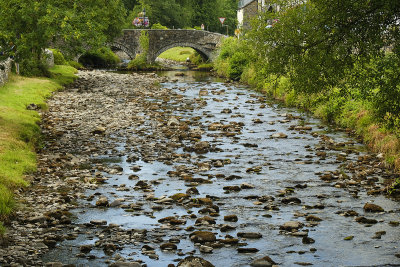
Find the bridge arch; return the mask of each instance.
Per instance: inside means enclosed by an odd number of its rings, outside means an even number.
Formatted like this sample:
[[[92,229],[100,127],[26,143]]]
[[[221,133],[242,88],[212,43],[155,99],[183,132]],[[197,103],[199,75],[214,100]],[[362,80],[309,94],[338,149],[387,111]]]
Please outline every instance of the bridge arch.
[[[135,58],[136,55],[131,52],[133,51],[124,45],[120,43],[116,42],[111,42],[113,43],[108,43],[107,46],[112,49],[115,48],[122,51],[128,55],[128,56],[131,60]]]
[[[168,50],[175,47],[188,47],[192,48],[197,51],[200,55],[206,59],[210,59],[211,56],[209,52],[205,50],[202,46],[191,43],[182,42],[178,42],[176,43],[170,44],[162,47],[153,55],[149,59],[150,62],[154,62],[159,55]]]

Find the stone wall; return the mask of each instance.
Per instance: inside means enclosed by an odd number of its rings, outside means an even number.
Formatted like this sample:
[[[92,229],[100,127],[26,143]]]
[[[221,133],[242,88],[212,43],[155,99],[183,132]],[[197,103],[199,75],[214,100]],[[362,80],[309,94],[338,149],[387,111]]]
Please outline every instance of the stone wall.
[[[8,60],[0,61],[0,86],[4,85],[7,82],[9,74],[11,71],[12,64],[12,60],[10,59],[6,59]]]
[[[243,28],[246,29],[250,29],[251,27],[251,19],[258,14],[258,1],[254,1],[252,2],[243,8]]]

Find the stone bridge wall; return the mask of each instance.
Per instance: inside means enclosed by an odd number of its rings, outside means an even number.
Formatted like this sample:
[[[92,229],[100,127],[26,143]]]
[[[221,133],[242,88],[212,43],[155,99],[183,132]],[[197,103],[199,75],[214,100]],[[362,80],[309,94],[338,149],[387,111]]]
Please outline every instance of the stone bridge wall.
[[[7,82],[9,74],[11,71],[12,64],[12,60],[10,59],[6,59],[8,60],[0,61],[0,86],[4,85]]]
[[[163,52],[171,48],[179,46],[191,47],[207,58],[212,59],[213,55],[213,52],[224,37],[222,34],[205,31],[195,30],[144,30],[148,32],[149,40],[149,49],[147,59],[148,62],[152,62]],[[123,35],[115,40],[109,45],[125,52],[132,60],[138,54],[142,52],[139,42],[139,38],[143,30],[124,30]]]

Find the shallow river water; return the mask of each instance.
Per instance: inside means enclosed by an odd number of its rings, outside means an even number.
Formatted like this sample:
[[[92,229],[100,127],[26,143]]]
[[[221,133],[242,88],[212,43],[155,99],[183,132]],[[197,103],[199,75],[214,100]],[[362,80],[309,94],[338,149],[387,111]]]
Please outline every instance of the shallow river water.
[[[79,200],[78,208],[72,211],[76,217],[73,221],[79,234],[61,243],[44,257],[44,262],[57,261],[85,266],[104,266],[119,259],[138,261],[150,267],[174,265],[187,256],[192,255],[204,258],[216,266],[249,266],[256,259],[268,256],[280,266],[393,266],[400,263],[398,256],[400,250],[399,203],[380,194],[370,194],[374,190],[384,188],[386,170],[381,168],[375,155],[369,155],[366,148],[344,131],[338,131],[302,112],[283,107],[245,86],[225,83],[204,73],[186,71],[184,76],[175,76],[177,72],[160,73],[170,80],[162,83],[160,87],[170,89],[179,96],[167,100],[150,97],[146,100],[154,104],[158,111],[173,118],[167,123],[176,131],[187,131],[188,138],[174,141],[167,149],[168,153],[176,155],[170,159],[156,152],[149,161],[140,150],[145,146],[147,151],[165,145],[165,139],[143,144],[140,135],[153,135],[160,126],[158,118],[148,117],[145,112],[141,132],[136,129],[135,135],[116,135],[109,141],[115,145],[114,153],[104,155],[92,155],[93,162],[121,167],[117,173],[103,173],[108,179],[106,184],[86,190],[85,195],[93,198]],[[194,243],[188,235],[199,230],[215,233],[217,241],[201,244]],[[122,198],[125,204],[99,208],[95,202],[101,194],[111,202]],[[94,244],[107,238],[118,245],[119,249],[107,255],[104,248]],[[199,194],[182,195],[180,199],[161,201],[178,193],[186,193],[189,188],[196,188]],[[384,212],[367,212],[363,208],[366,203],[374,203],[383,208]],[[138,236],[137,240],[113,240],[113,235],[134,234]],[[176,225],[158,221],[169,216],[184,221]],[[295,230],[284,229],[283,225],[290,221],[299,222]],[[176,244],[177,249],[163,251],[159,246],[166,243]],[[195,146],[199,141],[207,142],[206,151],[196,151]],[[80,253],[81,245],[95,245],[89,253]],[[182,129],[172,127],[190,121],[189,127]],[[355,221],[362,217],[377,220],[364,223]],[[213,208],[197,199],[211,199]],[[105,220],[105,225],[97,226],[89,222]],[[195,221],[208,215],[207,224]],[[113,230],[110,224],[118,225],[122,230]],[[243,233],[253,233],[253,238],[243,237]],[[202,245],[202,251],[213,248],[211,253],[199,252]],[[239,239],[232,243],[217,240]],[[229,220],[228,215],[236,215],[238,219]],[[242,253],[244,248],[251,248],[250,253]],[[138,181],[145,181],[146,185],[141,187]],[[137,155],[134,160],[129,157],[133,154]],[[103,172],[95,167],[95,172]]]

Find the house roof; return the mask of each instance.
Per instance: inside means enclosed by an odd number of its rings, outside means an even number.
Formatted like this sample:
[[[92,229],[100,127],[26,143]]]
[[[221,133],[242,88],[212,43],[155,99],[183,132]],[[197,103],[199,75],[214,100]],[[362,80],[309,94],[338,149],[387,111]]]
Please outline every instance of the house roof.
[[[239,3],[238,8],[241,9],[253,2],[258,0],[240,0]]]

